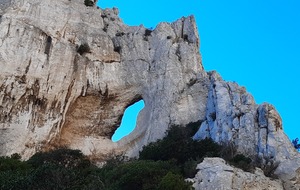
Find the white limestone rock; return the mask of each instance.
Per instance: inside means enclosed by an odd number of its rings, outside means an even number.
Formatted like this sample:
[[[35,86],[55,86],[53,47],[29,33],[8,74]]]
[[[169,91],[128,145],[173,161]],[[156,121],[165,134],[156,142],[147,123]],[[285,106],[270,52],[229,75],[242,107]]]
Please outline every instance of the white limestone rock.
[[[204,161],[197,166],[198,172],[194,179],[189,179],[187,180],[193,182],[193,187],[197,190],[261,190],[265,189],[270,190],[284,190],[283,183],[279,180],[270,179],[264,175],[262,170],[257,167],[254,173],[246,172],[242,170],[231,166],[226,163],[223,159],[219,158],[204,158]]]
[[[118,16],[117,8],[104,10],[85,6],[82,0],[12,0],[10,6],[1,6],[3,13],[0,25],[0,131],[0,155],[8,155],[19,152],[26,159],[37,151],[63,146],[81,150],[92,158],[103,160],[115,154],[123,153],[129,156],[136,156],[143,145],[163,137],[169,126],[173,124],[184,124],[204,119],[207,96],[207,75],[203,69],[199,52],[199,42],[198,31],[193,17],[182,18],[173,23],[160,23],[153,32],[141,26],[137,27],[130,27],[125,25]],[[120,124],[125,108],[139,99],[144,99],[145,107],[139,115],[136,129],[127,137],[116,143],[111,141],[111,137]],[[88,44],[90,49],[85,52],[76,52],[82,44]]]
[[[235,83],[226,82],[215,72],[206,73],[203,68],[199,51],[200,42],[196,25],[193,17],[182,18],[172,23],[160,23],[153,31],[141,26],[130,27],[124,24],[118,16],[118,9],[99,9],[95,6],[87,7],[82,0],[0,0],[0,151],[0,155],[9,155],[19,152],[25,160],[36,152],[63,146],[80,150],[91,158],[98,160],[104,160],[116,154],[125,154],[130,157],[136,156],[143,146],[164,137],[166,130],[172,125],[185,125],[191,122],[202,121],[201,127],[193,139],[211,138],[220,143],[232,143],[237,146],[238,151],[251,157],[279,163],[279,167],[276,171],[287,187],[298,187],[300,162],[299,155],[283,132],[281,119],[274,107],[268,104],[257,105],[251,95]],[[130,135],[115,143],[111,141],[111,137],[120,124],[125,108],[140,99],[145,100],[145,107],[139,114],[136,128]],[[83,44],[89,44],[85,51],[77,52]]]
[[[230,144],[236,147],[238,152],[248,156],[255,160],[261,160],[262,164],[276,163],[280,164],[275,173],[286,182],[293,181],[293,186],[300,188],[299,186],[300,158],[298,153],[284,133],[282,127],[282,120],[278,113],[272,105],[265,103],[258,105],[255,103],[253,98],[250,94],[246,92],[245,88],[239,86],[235,83],[223,81],[219,75],[215,72],[209,73],[211,83],[208,95],[206,118],[202,123],[200,128],[193,138],[196,140],[207,138],[211,138],[215,141],[222,144]]]

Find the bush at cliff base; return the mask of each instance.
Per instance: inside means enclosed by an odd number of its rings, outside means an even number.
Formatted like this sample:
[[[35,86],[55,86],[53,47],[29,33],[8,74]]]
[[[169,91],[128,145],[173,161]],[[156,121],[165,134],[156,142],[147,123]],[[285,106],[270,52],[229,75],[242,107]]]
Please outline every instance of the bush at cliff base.
[[[0,190],[13,189],[36,189],[40,190],[65,189],[78,189],[128,190],[186,190],[193,189],[192,184],[184,180],[185,178],[194,177],[197,172],[196,165],[202,161],[204,157],[219,156],[222,151],[223,147],[217,144],[210,139],[205,139],[201,141],[193,141],[191,137],[195,133],[197,124],[194,123],[185,127],[177,126],[173,126],[167,132],[166,137],[144,147],[140,154],[139,159],[133,159],[125,161],[122,156],[108,160],[102,168],[98,168],[87,159],[79,150],[61,149],[48,152],[38,153],[34,155],[27,161],[21,161],[19,156],[15,154],[9,157],[0,157]],[[230,161],[239,165],[249,165],[251,161],[242,155],[238,155]]]

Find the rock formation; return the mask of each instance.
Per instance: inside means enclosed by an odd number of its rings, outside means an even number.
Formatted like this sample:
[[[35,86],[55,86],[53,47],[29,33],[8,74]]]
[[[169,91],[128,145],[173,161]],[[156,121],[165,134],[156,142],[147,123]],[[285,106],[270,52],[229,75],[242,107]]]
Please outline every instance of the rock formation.
[[[105,10],[85,6],[82,1],[64,0],[58,1],[42,0],[26,1],[19,0],[10,2],[11,6],[5,9],[2,18],[0,33],[1,92],[0,96],[1,102],[1,155],[11,154],[15,152],[21,153],[25,158],[37,151],[59,146],[64,146],[81,149],[85,154],[97,157],[126,150],[129,155],[136,155],[141,147],[148,142],[161,138],[170,124],[183,124],[204,119],[208,88],[207,76],[202,67],[199,51],[199,41],[196,25],[193,17],[183,18],[171,24],[167,23],[160,23],[153,32],[141,26],[137,27],[130,27],[123,24],[119,18],[117,9]],[[122,115],[126,107],[140,99],[144,100],[146,105],[144,110],[140,113],[136,129],[133,134],[117,143],[111,142],[111,137],[120,124]]]
[[[188,179],[194,183],[194,189],[209,190],[242,190],[240,189],[247,190],[260,190],[264,189],[271,190],[284,190],[283,185],[281,181],[277,179],[278,180],[272,179],[274,180],[268,178],[264,175],[263,171],[258,168],[257,167],[254,173],[245,172],[242,170],[231,166],[227,164],[223,159],[219,158],[205,158],[204,161],[197,166],[198,172],[194,179]]]
[[[280,164],[275,173],[283,179],[288,181],[290,180],[299,185],[300,181],[299,177],[300,159],[299,154],[290,142],[288,138],[284,133],[282,129],[282,123],[281,118],[273,106],[267,103],[264,103],[260,105],[255,104],[253,97],[248,93],[246,91],[244,87],[240,87],[235,83],[223,81],[219,75],[215,72],[208,73],[210,82],[207,105],[206,118],[202,123],[198,131],[193,138],[196,140],[207,138],[211,138],[216,142],[228,144],[237,148],[237,151],[252,158],[254,160],[259,160],[265,164]]]
[[[142,146],[163,137],[167,129],[172,125],[185,125],[191,122],[201,121],[201,126],[194,139],[209,137],[220,143],[232,143],[240,152],[252,157],[257,157],[267,164],[271,162],[278,162],[279,166],[276,171],[286,186],[295,187],[300,183],[299,179],[300,157],[283,132],[280,117],[272,105],[267,104],[257,105],[250,94],[236,84],[223,81],[216,72],[206,73],[203,68],[199,51],[200,43],[197,28],[193,17],[182,18],[172,23],[160,23],[153,31],[142,26],[131,27],[124,24],[118,16],[118,9],[101,9],[94,6],[85,6],[83,0],[0,0],[0,155],[8,155],[19,152],[25,159],[37,152],[62,146],[81,150],[92,158],[99,160],[105,160],[113,155],[122,154],[132,157],[137,155]],[[136,128],[130,135],[115,143],[111,141],[111,137],[120,124],[125,108],[141,99],[145,100],[145,107],[139,114]]]

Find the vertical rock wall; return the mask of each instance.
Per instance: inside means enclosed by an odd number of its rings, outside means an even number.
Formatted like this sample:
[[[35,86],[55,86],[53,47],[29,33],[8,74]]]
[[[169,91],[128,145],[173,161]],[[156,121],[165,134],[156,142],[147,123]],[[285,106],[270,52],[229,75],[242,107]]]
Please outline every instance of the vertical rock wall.
[[[131,27],[124,25],[118,16],[118,9],[104,10],[85,6],[83,1],[17,0],[4,10],[0,29],[0,103],[1,107],[0,114],[0,155],[7,155],[17,152],[27,158],[37,151],[62,146],[81,149],[84,153],[98,159],[122,152],[135,156],[143,145],[162,137],[167,129],[172,124],[184,124],[204,118],[207,95],[207,76],[202,67],[199,51],[199,40],[196,25],[193,17],[183,18],[173,23],[161,23],[152,31],[141,26]],[[145,100],[145,109],[140,113],[135,131],[129,136],[117,143],[111,142],[111,136],[119,125],[123,114],[126,107],[141,99]],[[88,48],[82,48],[87,44]]]
[[[278,175],[288,183],[292,180],[292,186],[299,185],[300,181],[299,177],[300,159],[299,154],[284,133],[282,127],[282,121],[280,116],[273,106],[267,103],[257,105],[251,95],[247,93],[244,87],[240,87],[236,83],[223,81],[221,77],[215,72],[208,73],[210,80],[210,85],[208,95],[206,118],[202,123],[198,131],[193,138],[196,140],[207,138],[211,138],[218,143],[225,144],[231,146],[236,147],[238,152],[251,157],[253,161],[260,162],[265,165],[278,164],[279,166],[275,173]]]

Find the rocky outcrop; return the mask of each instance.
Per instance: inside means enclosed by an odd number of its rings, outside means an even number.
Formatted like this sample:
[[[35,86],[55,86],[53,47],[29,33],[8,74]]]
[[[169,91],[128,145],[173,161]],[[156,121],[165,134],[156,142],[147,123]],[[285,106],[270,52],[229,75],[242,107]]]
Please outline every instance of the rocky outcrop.
[[[219,158],[205,158],[202,163],[198,164],[197,169],[199,170],[194,179],[189,179],[187,180],[193,182],[195,190],[256,190],[261,190],[265,189],[270,190],[283,190],[285,189],[281,181],[277,179],[277,180],[266,177],[261,169],[257,168],[254,173],[249,173],[237,168],[231,166],[227,164],[223,159]]]
[[[257,105],[251,95],[235,83],[226,82],[215,72],[206,73],[203,68],[199,51],[200,43],[197,28],[193,17],[182,18],[172,23],[161,23],[153,30],[138,26],[131,27],[124,24],[118,16],[118,8],[101,10],[95,6],[85,6],[83,0],[1,0],[0,6],[0,155],[19,153],[26,159],[37,151],[50,149],[62,146],[82,150],[84,154],[101,161],[118,154],[125,154],[130,157],[136,156],[144,145],[163,137],[167,129],[172,125],[185,125],[191,122],[201,121],[201,126],[194,138],[196,140],[209,137],[220,143],[234,144],[238,151],[254,159],[259,159],[266,164],[273,162],[279,163],[276,173],[284,182],[285,187],[296,187],[300,182],[299,177],[300,157],[283,132],[281,119],[274,107],[268,104]],[[120,124],[125,108],[141,99],[145,100],[145,108],[140,112],[135,130],[128,136],[117,142],[112,142],[111,137]]]
[[[161,23],[152,31],[141,26],[131,27],[124,25],[118,16],[118,9],[109,9],[103,10],[85,6],[83,1],[67,0],[54,1],[50,0],[16,0],[11,2],[11,6],[7,7],[3,15],[0,30],[0,131],[0,155],[9,155],[16,152],[27,158],[37,151],[62,146],[79,149],[89,156],[99,159],[124,152],[129,156],[135,156],[143,145],[162,137],[167,129],[172,124],[183,124],[204,119],[208,89],[207,84],[207,75],[202,68],[199,50],[199,43],[198,32],[193,17],[183,18],[173,23]],[[132,134],[116,143],[111,141],[111,137],[119,125],[125,108],[140,99],[145,100],[145,107],[139,115],[136,129]]]
[[[255,103],[253,98],[250,94],[246,92],[245,88],[237,85],[236,83],[223,81],[219,75],[215,72],[209,73],[210,83],[208,96],[206,118],[202,123],[200,128],[193,138],[196,140],[207,138],[211,138],[215,141],[224,144],[229,144],[237,149],[237,152],[242,153],[252,158],[253,161],[258,161],[264,164],[280,164],[276,172],[281,178],[287,181],[294,180],[293,184],[299,184],[298,172],[300,165],[300,159],[299,154],[290,142],[288,138],[284,133],[282,129],[282,120],[278,113],[272,105],[265,103],[258,105]]]

